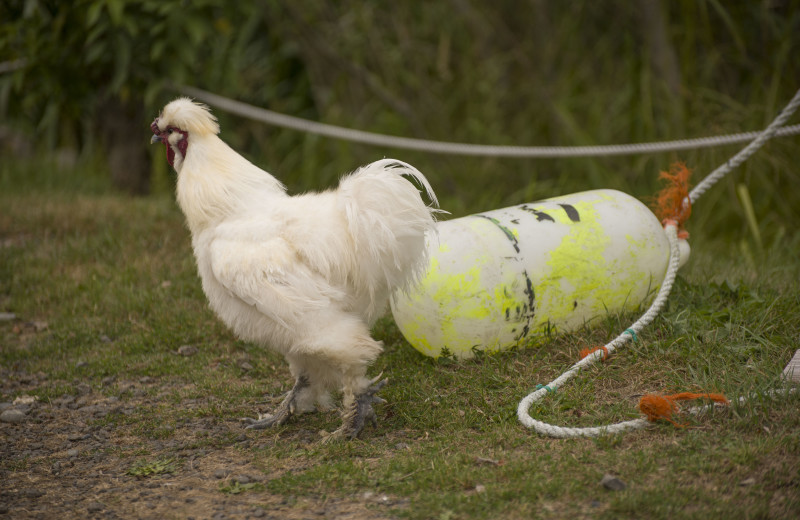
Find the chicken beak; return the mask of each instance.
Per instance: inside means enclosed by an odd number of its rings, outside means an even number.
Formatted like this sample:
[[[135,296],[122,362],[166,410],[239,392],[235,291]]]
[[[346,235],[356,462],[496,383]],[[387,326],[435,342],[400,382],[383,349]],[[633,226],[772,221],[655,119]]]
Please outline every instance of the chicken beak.
[[[150,143],[153,144],[159,142],[163,142],[163,138],[159,135],[155,135],[155,133],[151,138]]]

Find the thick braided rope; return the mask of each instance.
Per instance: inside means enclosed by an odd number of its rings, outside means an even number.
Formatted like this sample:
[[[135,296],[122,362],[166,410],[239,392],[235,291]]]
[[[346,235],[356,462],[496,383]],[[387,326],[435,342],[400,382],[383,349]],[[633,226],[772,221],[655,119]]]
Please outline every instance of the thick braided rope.
[[[360,131],[312,121],[279,113],[220,96],[203,90],[188,86],[177,86],[176,90],[227,112],[272,125],[343,140],[373,145],[437,153],[470,156],[531,158],[576,157],[588,157],[643,154],[718,146],[748,141],[758,136],[759,132],[749,132],[730,135],[671,141],[614,145],[560,147],[534,146],[503,146],[433,141]],[[800,124],[777,129],[774,134],[781,136],[800,134]]]
[[[644,418],[598,427],[572,428],[552,425],[532,418],[529,413],[531,405],[542,398],[548,392],[554,392],[582,369],[595,363],[606,355],[604,350],[610,355],[617,348],[634,339],[638,333],[655,319],[667,301],[679,268],[680,253],[676,222],[668,222],[664,229],[670,245],[670,258],[665,278],[654,300],[646,312],[624,332],[600,349],[582,359],[556,379],[531,393],[519,402],[517,416],[523,425],[544,435],[560,438],[567,438],[583,436],[590,437],[622,432],[630,429],[641,428],[648,424],[648,420]]]
[[[517,412],[518,418],[523,425],[545,435],[558,438],[569,438],[583,436],[591,437],[622,432],[627,430],[642,428],[649,423],[646,417],[599,427],[572,428],[552,425],[532,418],[529,413],[531,405],[542,398],[548,392],[555,392],[558,387],[573,377],[583,368],[592,364],[605,357],[618,347],[635,338],[638,332],[653,321],[666,302],[677,274],[680,257],[677,234],[677,223],[668,220],[665,224],[665,230],[670,246],[670,259],[664,281],[655,299],[645,314],[628,329],[611,342],[584,358],[548,385],[539,385],[536,390],[520,401]],[[688,196],[693,203],[711,186],[743,162],[775,134],[775,130],[787,120],[800,107],[800,89],[779,115],[755,140],[723,165],[707,176]],[[706,405],[689,410],[694,413],[714,405]],[[768,394],[790,393],[794,391],[775,390]],[[744,402],[748,398],[740,397],[739,402]]]

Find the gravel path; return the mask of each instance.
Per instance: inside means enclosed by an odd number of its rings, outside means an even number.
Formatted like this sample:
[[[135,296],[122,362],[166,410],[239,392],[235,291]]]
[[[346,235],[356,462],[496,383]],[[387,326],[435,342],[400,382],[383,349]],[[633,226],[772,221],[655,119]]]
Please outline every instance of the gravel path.
[[[123,397],[114,397],[80,382],[73,382],[73,392],[47,402],[41,402],[30,397],[38,386],[48,384],[45,374],[31,374],[0,369],[0,518],[80,519],[170,519],[312,519],[329,518],[377,520],[391,518],[390,509],[403,506],[402,501],[368,493],[358,496],[331,498],[288,497],[271,494],[266,487],[268,481],[286,472],[306,468],[284,468],[268,473],[250,463],[247,449],[254,442],[274,442],[271,438],[245,435],[238,422],[223,422],[210,418],[193,419],[167,440],[153,440],[135,434],[135,425],[112,429],[102,419],[110,414],[133,415],[139,407],[158,404],[150,391],[160,383],[147,378],[135,382],[104,380],[102,385],[112,387]],[[131,455],[132,449],[137,449],[146,460],[171,460],[170,472],[148,476],[129,475],[138,457]],[[219,447],[198,447],[198,438],[236,439]],[[226,488],[246,491],[235,494],[220,491]],[[313,439],[315,432],[299,432]]]

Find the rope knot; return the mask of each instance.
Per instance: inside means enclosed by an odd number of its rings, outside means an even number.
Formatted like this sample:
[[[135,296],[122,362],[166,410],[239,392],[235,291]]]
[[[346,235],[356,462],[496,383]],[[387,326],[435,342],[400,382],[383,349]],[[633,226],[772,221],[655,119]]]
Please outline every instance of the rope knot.
[[[704,398],[723,404],[729,404],[728,400],[723,394],[715,393],[695,393],[686,392],[670,395],[647,394],[642,397],[639,403],[640,411],[652,422],[662,419],[667,421],[680,428],[686,427],[688,425],[676,423],[672,418],[672,415],[680,410],[676,401],[689,400]]]
[[[677,223],[679,238],[688,238],[688,232],[682,227],[691,215],[692,205],[689,195],[689,179],[692,173],[683,162],[676,162],[670,168],[669,172],[660,172],[659,178],[667,181],[667,185],[659,193],[654,202],[654,211],[665,226],[671,220]]]

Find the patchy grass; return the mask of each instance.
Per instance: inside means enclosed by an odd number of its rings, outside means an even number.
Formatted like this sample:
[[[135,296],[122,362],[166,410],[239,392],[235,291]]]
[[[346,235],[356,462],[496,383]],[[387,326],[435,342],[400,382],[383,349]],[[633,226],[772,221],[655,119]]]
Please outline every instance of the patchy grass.
[[[220,490],[222,493],[234,495],[250,491],[259,491],[264,490],[264,485],[260,483],[256,482],[241,483],[235,480],[231,480],[220,485]]]
[[[157,475],[172,474],[177,471],[177,464],[175,458],[164,458],[149,462],[145,460],[140,460],[133,464],[127,472],[130,475],[141,478],[151,477]]]
[[[172,200],[164,196],[133,200],[104,192],[89,195],[68,191],[2,193],[0,202],[0,311],[16,313],[16,321],[0,323],[0,367],[4,375],[1,402],[29,393],[45,404],[86,392],[98,402],[117,403],[106,415],[86,420],[86,429],[107,432],[104,475],[159,476],[176,489],[190,486],[193,494],[164,514],[182,517],[222,495],[250,506],[300,515],[313,510],[351,512],[355,518],[662,518],[754,517],[795,518],[800,514],[800,396],[771,396],[800,336],[800,237],[791,225],[779,244],[765,247],[755,263],[746,260],[736,240],[695,241],[689,265],[682,270],[666,311],[633,343],[530,409],[540,419],[562,425],[589,426],[638,417],[637,397],[647,392],[718,391],[730,397],[755,396],[746,402],[699,416],[681,416],[688,429],[659,423],[643,431],[596,439],[554,440],[527,431],[516,421],[516,404],[539,383],[547,383],[575,361],[581,348],[603,343],[628,326],[636,315],[613,315],[590,329],[555,336],[547,345],[459,362],[426,358],[410,348],[388,315],[373,330],[387,348],[371,372],[383,371],[392,381],[382,394],[389,402],[378,409],[379,428],[367,428],[359,441],[321,444],[319,430],[330,431],[339,424],[336,412],[312,414],[270,431],[245,431],[238,419],[271,409],[292,381],[281,357],[233,337],[210,313],[196,276],[187,232]],[[52,455],[4,456],[0,469],[10,483],[49,467],[64,447],[54,446]],[[233,466],[261,474],[262,482],[215,481],[213,469]],[[624,491],[607,491],[598,482],[608,472],[627,483]],[[198,353],[187,357],[177,353],[181,345],[193,345]],[[45,422],[36,420],[28,431],[32,437]],[[116,503],[125,504],[129,495],[120,491]]]

